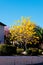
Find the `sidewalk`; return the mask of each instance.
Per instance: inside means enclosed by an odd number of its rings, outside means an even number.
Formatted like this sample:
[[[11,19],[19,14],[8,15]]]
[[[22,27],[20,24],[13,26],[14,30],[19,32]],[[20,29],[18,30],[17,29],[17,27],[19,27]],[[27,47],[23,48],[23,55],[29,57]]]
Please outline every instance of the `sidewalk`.
[[[0,56],[0,65],[30,65],[33,64],[31,65],[39,63],[43,63],[43,56]]]

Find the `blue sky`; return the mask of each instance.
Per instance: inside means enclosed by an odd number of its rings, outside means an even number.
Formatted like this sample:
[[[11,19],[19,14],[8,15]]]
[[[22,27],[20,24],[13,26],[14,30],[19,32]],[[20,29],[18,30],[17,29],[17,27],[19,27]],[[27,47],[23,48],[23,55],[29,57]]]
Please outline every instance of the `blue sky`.
[[[13,21],[16,20],[17,20],[21,18],[21,16],[28,17],[32,16],[31,17],[32,22],[33,21],[38,25],[42,27],[43,27],[43,0],[0,0],[0,21],[4,23],[9,26],[17,23]]]

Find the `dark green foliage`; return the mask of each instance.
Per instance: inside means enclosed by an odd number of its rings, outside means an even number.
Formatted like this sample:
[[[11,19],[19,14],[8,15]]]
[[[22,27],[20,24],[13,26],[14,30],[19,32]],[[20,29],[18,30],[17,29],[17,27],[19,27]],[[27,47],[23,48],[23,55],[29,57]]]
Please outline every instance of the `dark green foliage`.
[[[17,55],[21,55],[21,53],[25,50],[21,48],[17,48]]]
[[[35,31],[37,32],[36,36],[39,36],[40,39],[39,40],[40,45],[42,42],[43,44],[43,29],[41,27],[37,26],[36,25]]]
[[[43,51],[42,49],[38,49],[38,51],[39,55],[43,55],[42,53]]]
[[[38,43],[36,44],[27,44],[26,46],[28,50],[29,46],[31,48],[39,48],[39,44]]]
[[[22,55],[22,52],[25,50],[22,48],[16,48],[16,46],[3,44],[4,45],[0,45],[0,56],[9,56],[18,55]],[[43,55],[42,53],[43,51],[42,49],[34,48],[28,48],[27,50],[26,48],[27,55],[33,56],[42,55]]]
[[[4,37],[4,42],[9,45],[11,45],[10,40],[11,33],[10,35],[10,33],[6,36],[5,34]]]
[[[3,44],[5,45],[0,45],[0,55],[5,56],[9,56],[15,54],[16,54],[16,47],[11,45],[7,45]]]
[[[32,51],[31,49],[27,49],[27,51],[26,49],[27,55],[31,55]]]
[[[42,55],[42,51],[43,53],[42,49],[34,48],[30,48],[26,50],[28,56],[29,55],[32,56],[30,55],[35,56]]]

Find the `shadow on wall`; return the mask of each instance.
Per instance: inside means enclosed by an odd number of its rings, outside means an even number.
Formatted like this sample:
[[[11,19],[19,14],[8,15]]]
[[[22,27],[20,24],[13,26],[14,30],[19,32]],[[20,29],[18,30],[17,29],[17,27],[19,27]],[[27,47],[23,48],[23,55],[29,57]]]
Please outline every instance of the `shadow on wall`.
[[[27,65],[43,65],[43,63],[38,63],[36,64],[24,64]]]

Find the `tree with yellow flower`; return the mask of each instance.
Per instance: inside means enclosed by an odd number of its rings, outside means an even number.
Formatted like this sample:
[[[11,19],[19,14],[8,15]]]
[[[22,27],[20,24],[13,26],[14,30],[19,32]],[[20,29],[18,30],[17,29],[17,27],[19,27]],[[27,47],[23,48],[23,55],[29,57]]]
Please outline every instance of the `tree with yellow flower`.
[[[39,43],[39,35],[38,37],[36,30],[35,32],[36,25],[32,22],[31,22],[29,18],[24,18],[18,22],[22,22],[21,23],[20,25],[15,25],[10,28],[11,38],[12,41],[18,41],[16,42],[24,44],[24,51],[26,49],[26,45],[29,44],[35,44]]]

